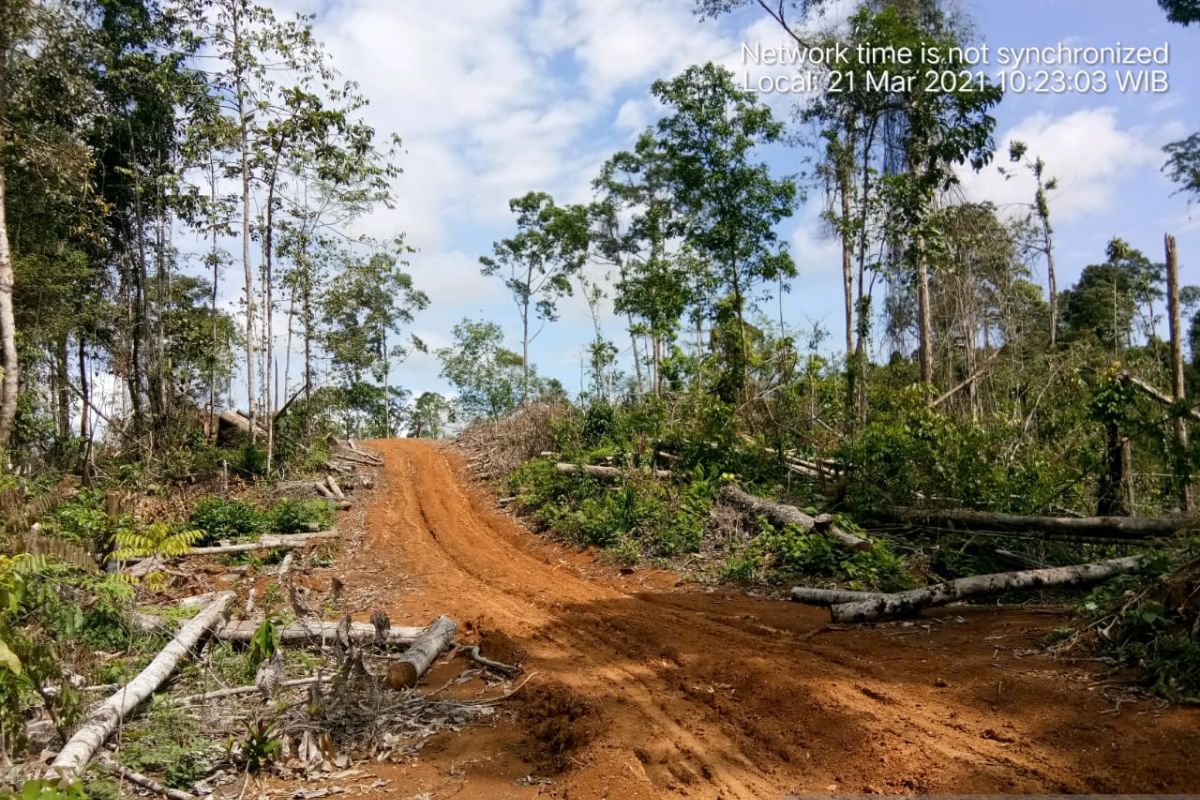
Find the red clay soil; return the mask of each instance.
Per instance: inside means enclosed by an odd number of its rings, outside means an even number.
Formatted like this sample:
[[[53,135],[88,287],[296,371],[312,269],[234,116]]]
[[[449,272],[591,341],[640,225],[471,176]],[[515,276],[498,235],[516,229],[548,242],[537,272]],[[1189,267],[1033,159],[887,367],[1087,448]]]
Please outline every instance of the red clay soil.
[[[814,792],[877,793],[1189,792],[1200,788],[1200,710],[1163,709],[1149,701],[1118,703],[1090,663],[1066,662],[1033,653],[1062,617],[1034,610],[943,609],[914,625],[830,630],[823,610],[677,584],[674,574],[649,569],[622,576],[616,568],[548,542],[494,509],[494,498],[465,478],[455,454],[426,441],[392,440],[370,443],[386,461],[365,516],[365,541],[349,550],[337,569],[353,594],[379,598],[356,617],[381,604],[397,624],[419,624],[445,612],[460,623],[460,640],[481,642],[486,656],[520,661],[533,678],[493,721],[436,737],[411,764],[365,764],[364,768],[390,782],[376,796],[486,798],[658,798],[671,795],[748,800]],[[463,668],[461,663],[437,667],[426,682],[437,686]]]

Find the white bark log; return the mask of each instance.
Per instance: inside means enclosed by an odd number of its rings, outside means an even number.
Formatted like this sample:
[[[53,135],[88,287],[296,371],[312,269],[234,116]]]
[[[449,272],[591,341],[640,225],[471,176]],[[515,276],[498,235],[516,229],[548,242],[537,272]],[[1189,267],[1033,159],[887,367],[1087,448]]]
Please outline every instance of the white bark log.
[[[166,681],[193,648],[220,623],[236,595],[231,590],[221,593],[194,618],[186,623],[175,637],[140,674],[102,703],[77,730],[59,753],[49,768],[48,777],[70,780],[78,778],[92,758],[121,721],[134,709],[148,698]]]
[[[569,474],[582,473],[591,477],[609,480],[615,480],[631,473],[621,468],[595,465],[581,465],[565,463],[556,463],[556,471],[560,474]],[[673,473],[669,470],[655,469],[651,471],[655,478],[664,479],[669,479]]]
[[[775,525],[793,524],[805,531],[817,530],[835,540],[844,547],[853,550],[865,550],[871,547],[869,542],[859,537],[844,531],[835,525],[818,525],[816,519],[795,507],[766,500],[750,494],[732,484],[726,484],[721,491],[721,499],[730,504],[750,514],[766,516]]]
[[[796,602],[814,606],[829,607],[835,605],[880,598],[887,596],[881,593],[807,587],[794,587],[791,593],[791,599]]]
[[[831,609],[831,618],[836,622],[860,622],[914,614],[924,608],[946,604],[964,599],[1009,591],[1034,590],[1048,587],[1087,585],[1103,581],[1113,576],[1138,570],[1144,562],[1144,556],[1130,556],[1095,563],[974,576],[959,579],[918,589],[876,596],[868,599],[833,605]]]
[[[336,642],[338,622],[306,621],[287,625],[277,632],[280,644]],[[218,628],[214,634],[219,640],[237,642],[249,642],[263,621],[259,619],[232,621]],[[385,642],[391,645],[411,645],[427,629],[420,627],[403,627],[391,626]],[[368,644],[376,641],[376,628],[368,623],[352,623],[349,637],[356,644]]]
[[[449,617],[441,616],[432,623],[413,641],[400,659],[394,664],[390,666],[388,676],[390,684],[414,687],[440,654],[452,646],[456,632],[456,625]]]
[[[255,542],[250,542],[228,545],[192,548],[182,555],[185,557],[247,552],[276,549],[294,549],[306,547],[310,545],[337,539],[339,534],[335,531],[324,531],[311,533],[267,535]]]

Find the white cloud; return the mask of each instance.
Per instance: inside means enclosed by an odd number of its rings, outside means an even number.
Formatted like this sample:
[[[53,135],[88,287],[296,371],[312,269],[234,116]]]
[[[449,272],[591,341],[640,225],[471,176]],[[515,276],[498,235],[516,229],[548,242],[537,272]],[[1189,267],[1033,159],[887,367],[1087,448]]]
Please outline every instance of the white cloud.
[[[1068,221],[1109,209],[1115,201],[1122,181],[1136,171],[1156,167],[1162,160],[1160,138],[1164,141],[1162,128],[1153,132],[1137,128],[1121,128],[1116,108],[1103,107],[1077,111],[1061,117],[1039,112],[1023,119],[999,137],[995,164],[976,174],[967,171],[963,177],[963,188],[968,198],[977,201],[990,200],[1003,209],[1015,209],[1032,201],[1034,194],[1034,180],[1024,168],[1012,170],[1007,155],[1010,142],[1020,140],[1029,146],[1028,158],[1041,158],[1045,161],[1047,177],[1058,178],[1058,189],[1048,195],[1053,220]],[[1009,180],[999,173],[998,165],[1016,173]]]

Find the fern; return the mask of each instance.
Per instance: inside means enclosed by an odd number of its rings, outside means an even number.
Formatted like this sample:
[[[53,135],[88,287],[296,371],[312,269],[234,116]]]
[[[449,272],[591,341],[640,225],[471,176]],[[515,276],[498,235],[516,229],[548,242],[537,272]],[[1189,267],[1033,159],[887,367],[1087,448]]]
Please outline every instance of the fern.
[[[118,530],[114,537],[117,548],[109,558],[114,561],[129,561],[153,557],[172,558],[184,555],[204,534],[199,530],[183,530],[173,531],[171,525],[160,522],[151,524],[141,529],[125,528]]]
[[[94,574],[99,571],[98,566],[92,555],[84,548],[77,544],[58,537],[48,536],[37,533],[30,533],[24,539],[23,546],[21,552],[32,555],[43,556],[50,556]]]

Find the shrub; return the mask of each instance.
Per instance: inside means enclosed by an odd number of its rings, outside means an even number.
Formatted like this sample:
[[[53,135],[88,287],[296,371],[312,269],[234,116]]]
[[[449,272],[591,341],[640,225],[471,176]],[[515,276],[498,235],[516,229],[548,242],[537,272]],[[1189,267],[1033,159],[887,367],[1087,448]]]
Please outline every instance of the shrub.
[[[239,539],[255,536],[264,529],[264,520],[259,511],[250,504],[213,495],[201,499],[194,505],[190,517],[190,524],[203,533],[201,544],[209,544],[224,539]]]
[[[292,499],[283,499],[265,514],[266,527],[275,532],[287,534],[328,530],[332,524],[334,513],[333,506],[325,500],[313,499],[308,500]]]

